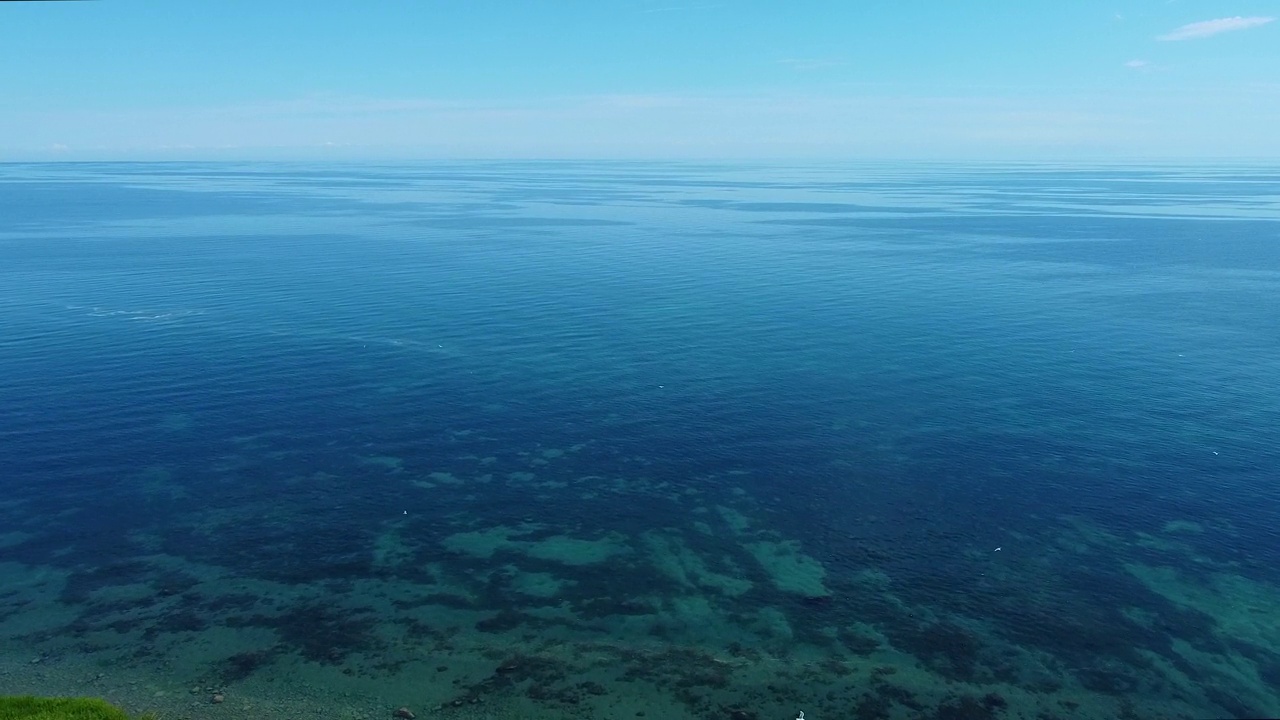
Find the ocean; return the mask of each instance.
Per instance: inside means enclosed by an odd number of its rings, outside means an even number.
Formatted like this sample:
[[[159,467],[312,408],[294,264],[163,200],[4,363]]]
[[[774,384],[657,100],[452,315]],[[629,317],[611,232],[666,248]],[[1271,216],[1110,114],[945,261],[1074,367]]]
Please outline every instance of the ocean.
[[[1093,165],[877,163],[478,162],[395,163],[84,163],[0,165],[0,693],[86,694],[181,718],[388,718],[401,707],[421,718],[831,720],[1277,717],[1280,700],[1280,169],[1262,164]]]

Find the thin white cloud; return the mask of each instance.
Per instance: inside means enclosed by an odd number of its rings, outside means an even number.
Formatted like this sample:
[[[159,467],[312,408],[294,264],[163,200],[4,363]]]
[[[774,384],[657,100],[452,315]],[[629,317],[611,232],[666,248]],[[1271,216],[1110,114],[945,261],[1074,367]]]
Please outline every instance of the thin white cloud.
[[[1180,27],[1169,33],[1156,37],[1161,41],[1177,41],[1207,37],[1226,32],[1249,29],[1275,21],[1275,17],[1263,17],[1259,16],[1247,17],[1236,16],[1192,23]]]
[[[1147,61],[1138,59],[1127,61],[1124,65],[1129,68],[1136,69],[1140,69],[1147,68],[1151,64]]]

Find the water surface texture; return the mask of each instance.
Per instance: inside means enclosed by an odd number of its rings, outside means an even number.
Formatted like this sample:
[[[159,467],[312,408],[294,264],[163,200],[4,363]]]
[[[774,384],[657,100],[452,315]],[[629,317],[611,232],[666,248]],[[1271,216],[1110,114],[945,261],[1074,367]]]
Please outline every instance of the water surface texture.
[[[995,720],[1280,716],[1280,170],[1259,166],[742,165],[530,162],[378,165],[77,164],[0,167],[0,692],[92,693],[175,717],[384,718],[403,705],[421,717],[757,720]]]

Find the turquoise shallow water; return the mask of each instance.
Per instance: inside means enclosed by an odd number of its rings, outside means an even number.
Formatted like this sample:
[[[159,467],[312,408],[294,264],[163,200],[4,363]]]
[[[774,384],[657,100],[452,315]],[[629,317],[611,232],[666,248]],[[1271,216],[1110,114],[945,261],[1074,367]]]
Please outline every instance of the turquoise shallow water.
[[[1280,572],[1275,525],[1280,471],[1280,172],[1268,167],[817,166],[605,163],[427,163],[396,165],[73,164],[0,166],[0,649],[0,691],[84,691],[199,716],[216,690],[244,708],[313,708],[316,716],[382,717],[399,705],[461,716],[504,717],[814,718],[1239,717],[1280,714]]]

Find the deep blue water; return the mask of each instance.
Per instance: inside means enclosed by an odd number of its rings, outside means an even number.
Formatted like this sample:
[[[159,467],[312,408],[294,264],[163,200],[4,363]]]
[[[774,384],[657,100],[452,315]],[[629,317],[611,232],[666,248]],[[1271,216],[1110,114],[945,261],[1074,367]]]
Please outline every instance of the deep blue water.
[[[1239,717],[1280,713],[1280,538],[1275,528],[1280,485],[1280,169],[1257,166],[1078,167],[914,165],[741,165],[546,162],[376,165],[86,164],[0,166],[0,560],[0,652],[21,661],[130,667],[181,689],[196,684],[252,695],[276,678],[343,688],[352,702],[431,705],[483,697],[514,712],[632,717],[631,707],[667,707],[648,716],[806,717]],[[30,673],[0,676],[0,690],[29,691]],[[418,667],[446,667],[432,683],[413,679]]]

